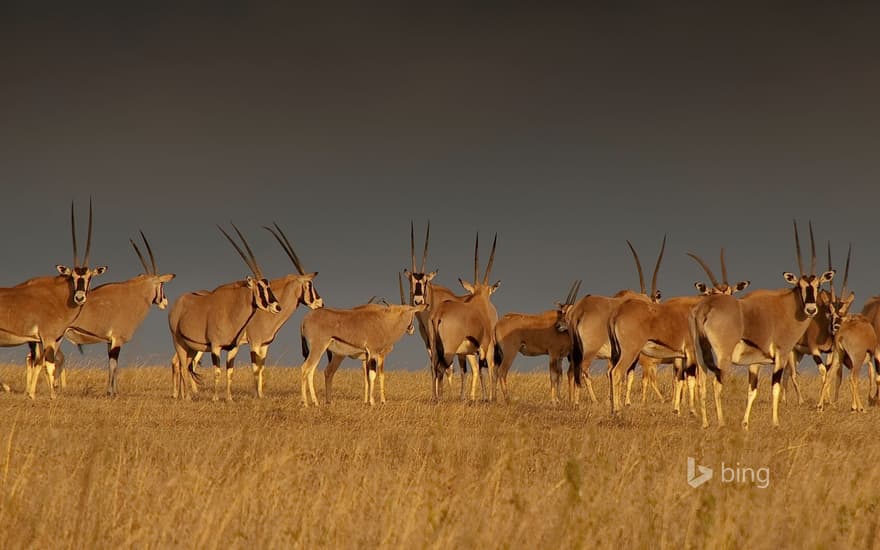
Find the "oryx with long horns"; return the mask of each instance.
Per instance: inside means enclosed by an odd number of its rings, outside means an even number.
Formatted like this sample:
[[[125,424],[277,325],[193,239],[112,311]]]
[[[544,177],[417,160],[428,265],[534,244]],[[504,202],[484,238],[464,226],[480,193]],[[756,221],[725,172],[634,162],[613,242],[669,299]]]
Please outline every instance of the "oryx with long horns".
[[[474,260],[474,278],[472,284],[459,278],[460,283],[470,295],[462,301],[449,300],[435,305],[430,315],[429,345],[431,350],[433,396],[435,400],[441,399],[443,378],[452,361],[453,356],[461,354],[477,354],[480,368],[487,368],[489,375],[488,384],[483,383],[484,390],[488,386],[488,396],[485,392],[483,397],[494,401],[493,389],[496,365],[494,328],[498,318],[497,311],[489,298],[500,287],[500,281],[490,284],[489,279],[494,261],[497,242],[496,233],[488,262],[482,280],[479,276],[479,234],[476,238]],[[480,373],[482,383],[482,371]]]
[[[864,407],[858,393],[858,384],[862,365],[868,362],[872,389],[869,395],[869,403],[873,403],[877,378],[877,366],[880,362],[880,348],[878,348],[878,338],[871,319],[861,314],[850,314],[849,310],[855,298],[854,292],[848,292],[847,286],[852,248],[850,245],[840,295],[836,294],[833,283],[829,283],[830,289],[829,320],[831,334],[833,338],[830,366],[823,380],[822,388],[820,392],[817,408],[822,411],[826,400],[830,395],[830,383],[835,378],[839,389],[842,375],[842,365],[850,369],[850,386],[852,397],[851,410],[864,412]],[[829,246],[829,265],[830,263],[830,244]]]
[[[144,273],[125,281],[107,283],[93,288],[89,294],[88,302],[84,305],[81,313],[65,333],[65,339],[78,346],[101,343],[106,343],[108,347],[108,377],[107,394],[112,397],[117,395],[117,372],[118,360],[122,346],[129,342],[149,312],[151,305],[155,305],[160,309],[166,309],[168,301],[164,293],[164,284],[174,278],[174,274],[159,274],[151,246],[141,230],[140,234],[150,259],[149,265],[134,240],[130,242],[144,269]],[[64,385],[63,354],[59,348],[57,352],[57,365],[61,372],[62,388]]]
[[[232,401],[231,387],[235,360],[240,346],[247,342],[250,349],[250,356],[254,378],[254,395],[258,398],[263,398],[263,373],[270,346],[280,329],[294,313],[301,303],[311,309],[323,308],[323,300],[316,291],[313,281],[318,272],[307,273],[283,230],[276,223],[271,227],[264,226],[274,237],[290,259],[298,273],[270,280],[271,288],[281,308],[281,312],[277,313],[261,310],[257,310],[248,322],[235,347],[227,351],[226,372],[226,400]],[[214,390],[214,400],[218,400],[218,390],[220,374],[220,368],[215,365]],[[193,361],[198,362],[199,354]]]
[[[706,398],[709,369],[715,374],[714,387],[716,412],[719,425],[725,425],[721,399],[724,380],[733,364],[749,366],[749,386],[748,399],[742,425],[747,430],[752,405],[757,394],[758,374],[761,365],[773,365],[772,384],[772,419],[774,427],[779,425],[778,412],[782,372],[793,348],[803,335],[818,310],[817,298],[821,284],[833,280],[834,270],[815,275],[816,264],[815,241],[810,223],[811,263],[809,272],[804,270],[797,227],[794,222],[795,243],[800,276],[785,271],[783,277],[792,287],[775,290],[756,290],[740,298],[727,295],[708,296],[693,308],[689,321],[691,336],[694,343],[695,357],[705,376],[701,385],[701,409],[704,427],[708,426],[706,411]]]
[[[417,268],[413,222],[411,221],[410,241],[411,247],[411,270],[404,269],[404,273],[409,283],[409,291],[410,301],[412,305],[426,304],[426,309],[417,313],[419,333],[424,343],[429,360],[431,353],[429,333],[430,327],[430,313],[437,304],[450,300],[457,301],[463,301],[469,298],[470,294],[457,295],[450,289],[434,282],[437,271],[426,272],[426,264],[428,255],[430,234],[430,222],[427,223],[421,262],[421,269]],[[465,401],[468,373],[470,373],[472,382],[470,396],[472,400],[476,398],[476,390],[480,370],[476,354],[457,354],[458,362],[461,372],[460,399]]]
[[[169,313],[169,325],[175,348],[175,354],[172,359],[173,397],[188,397],[187,387],[183,379],[184,371],[188,371],[194,390],[197,377],[193,369],[193,360],[197,352],[210,352],[215,373],[219,366],[221,351],[235,348],[239,343],[248,323],[258,310],[276,314],[280,313],[282,308],[274,294],[269,281],[265,279],[252,251],[242,233],[232,224],[247,252],[247,256],[235,241],[222,228],[218,228],[232,245],[250,269],[254,276],[220,286],[210,291],[200,291],[183,294],[174,302]]]
[[[34,399],[40,367],[45,369],[51,398],[55,398],[55,370],[57,346],[69,326],[76,320],[86,302],[92,278],[106,272],[106,266],[89,269],[89,260],[92,238],[93,214],[90,200],[88,230],[85,254],[80,262],[77,246],[74,206],[71,202],[71,225],[74,261],[72,268],[64,265],[56,265],[59,275],[52,277],[36,277],[11,288],[0,288],[0,346],[9,347],[24,344],[31,344],[31,357],[28,361],[26,383],[28,396]]]

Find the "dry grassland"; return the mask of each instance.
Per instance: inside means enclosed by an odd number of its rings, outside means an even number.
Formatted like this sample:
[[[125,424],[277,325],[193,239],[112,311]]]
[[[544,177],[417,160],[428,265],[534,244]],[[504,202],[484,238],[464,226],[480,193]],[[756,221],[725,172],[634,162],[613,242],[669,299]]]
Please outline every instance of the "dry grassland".
[[[739,371],[726,392],[726,410],[734,426],[701,430],[697,419],[673,417],[669,403],[636,404],[617,419],[610,419],[606,402],[577,409],[549,406],[546,373],[511,374],[510,385],[517,398],[513,404],[462,404],[451,397],[438,406],[429,402],[430,382],[428,372],[389,372],[387,405],[371,408],[363,405],[360,372],[350,360],[336,376],[334,404],[304,410],[299,401],[298,369],[268,368],[265,400],[252,399],[249,369],[237,370],[233,403],[213,402],[205,391],[190,403],[171,400],[169,369],[157,367],[126,368],[120,373],[121,398],[104,399],[105,371],[94,368],[71,370],[67,393],[50,402],[42,380],[35,403],[23,397],[23,367],[0,367],[0,377],[13,386],[13,393],[0,395],[0,530],[4,548],[240,547],[524,548],[648,547],[653,548],[869,548],[880,540],[880,409],[851,414],[846,386],[836,409],[815,413],[816,379],[805,378],[810,403],[782,407],[782,429],[770,428],[768,378],[764,375],[749,434],[737,427],[745,402],[745,376]],[[720,463],[770,470],[769,486],[721,481]],[[695,490],[686,483],[687,457],[715,469],[715,478]],[[662,370],[663,391],[670,395],[669,370]],[[605,398],[605,380],[597,376],[597,392]]]

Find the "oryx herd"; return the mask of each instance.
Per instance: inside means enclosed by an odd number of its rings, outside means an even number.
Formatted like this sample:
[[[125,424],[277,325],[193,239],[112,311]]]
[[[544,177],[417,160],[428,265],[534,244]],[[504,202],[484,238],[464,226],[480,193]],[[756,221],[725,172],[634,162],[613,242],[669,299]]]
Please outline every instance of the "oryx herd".
[[[787,373],[802,403],[796,368],[803,355],[811,355],[823,377],[818,409],[831,400],[832,380],[840,384],[843,366],[851,370],[852,410],[865,410],[857,389],[861,365],[870,365],[868,404],[877,404],[880,393],[880,296],[869,300],[859,315],[849,312],[855,296],[847,287],[852,248],[848,252],[841,290],[836,292],[829,243],[827,272],[817,273],[815,238],[810,224],[810,266],[805,271],[797,225],[793,225],[799,274],[784,272],[785,288],[756,290],[736,297],[750,282],[730,284],[722,248],[720,282],[703,258],[688,252],[709,278],[709,284],[696,282],[697,295],[662,299],[656,282],[666,243],[664,236],[648,290],[639,256],[629,240],[640,283],[639,292],[625,289],[612,296],[578,295],[582,282],[575,281],[562,304],[538,314],[509,313],[500,317],[491,299],[501,282],[490,282],[497,244],[496,233],[484,271],[480,271],[479,234],[475,240],[473,280],[458,279],[465,292],[461,295],[434,282],[438,271],[426,271],[431,226],[427,225],[420,267],[415,254],[415,228],[410,224],[411,267],[398,274],[400,304],[370,303],[347,309],[326,308],[314,285],[317,272],[307,273],[284,232],[277,224],[267,228],[297,271],[271,280],[265,277],[244,234],[233,224],[237,240],[221,227],[217,227],[246,264],[252,275],[214,288],[184,293],[170,306],[168,320],[173,346],[171,365],[173,398],[189,398],[202,385],[196,366],[202,353],[210,353],[214,372],[214,400],[219,399],[221,352],[226,351],[226,400],[233,400],[231,385],[235,357],[241,345],[249,345],[256,397],[263,398],[263,372],[270,344],[301,303],[308,308],[300,327],[304,361],[300,367],[302,404],[318,404],[313,378],[323,355],[328,358],[324,372],[326,404],[331,402],[333,376],[346,356],[362,361],[365,402],[374,405],[375,382],[378,377],[381,402],[385,402],[384,364],[396,343],[417,324],[430,366],[433,400],[440,401],[456,356],[461,374],[460,399],[474,399],[479,385],[482,400],[494,401],[497,385],[509,402],[508,373],[516,355],[549,355],[550,400],[557,404],[562,396],[562,358],[568,359],[568,400],[577,405],[584,384],[592,403],[597,401],[588,369],[595,358],[608,360],[609,403],[613,415],[629,404],[635,366],[643,368],[642,402],[649,388],[662,400],[656,380],[659,363],[673,365],[673,409],[677,414],[687,389],[691,414],[696,415],[696,391],[699,387],[703,427],[709,426],[706,408],[708,383],[712,381],[717,422],[724,426],[722,391],[733,365],[748,366],[749,386],[742,426],[747,428],[762,365],[772,365],[772,423],[778,425],[783,376]],[[70,207],[74,266],[57,266],[58,275],[32,278],[14,287],[0,288],[0,347],[27,344],[26,393],[33,400],[40,372],[45,373],[51,398],[65,383],[61,345],[63,338],[78,346],[106,342],[109,361],[108,396],[118,395],[117,368],[121,347],[131,340],[153,304],[164,310],[168,303],[163,286],[176,276],[159,272],[152,247],[141,231],[140,236],[150,262],[134,240],[129,240],[145,272],[131,279],[90,288],[91,279],[104,273],[107,267],[89,268],[93,219],[91,203],[85,252],[79,259],[74,206]]]

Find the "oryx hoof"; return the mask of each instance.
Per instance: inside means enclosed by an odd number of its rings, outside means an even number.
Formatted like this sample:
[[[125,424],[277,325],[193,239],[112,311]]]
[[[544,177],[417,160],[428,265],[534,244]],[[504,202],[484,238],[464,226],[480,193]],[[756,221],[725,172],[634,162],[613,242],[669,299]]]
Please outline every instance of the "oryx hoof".
[[[4,383],[2,383],[1,385],[0,383],[0,388],[2,388],[3,392],[8,393],[12,390],[11,389],[10,386]]]

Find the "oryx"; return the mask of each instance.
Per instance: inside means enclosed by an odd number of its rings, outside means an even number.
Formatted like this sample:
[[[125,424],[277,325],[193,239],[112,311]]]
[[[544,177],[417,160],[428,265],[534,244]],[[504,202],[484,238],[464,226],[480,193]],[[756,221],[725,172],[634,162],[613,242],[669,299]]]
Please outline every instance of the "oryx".
[[[507,385],[507,375],[518,353],[530,357],[549,355],[550,391],[551,403],[558,403],[561,390],[562,367],[561,362],[564,357],[569,360],[569,371],[571,371],[571,338],[566,330],[557,329],[558,313],[564,305],[571,305],[576,297],[581,281],[576,281],[571,288],[563,304],[557,303],[557,309],[550,310],[537,314],[509,313],[502,316],[495,325],[496,357],[502,358],[498,367],[496,379],[499,383],[506,401],[510,400]]]
[[[579,389],[583,375],[591,403],[597,402],[589,372],[590,365],[594,359],[611,359],[611,351],[608,335],[607,325],[610,314],[620,304],[629,299],[638,299],[646,302],[659,300],[660,292],[653,288],[651,298],[647,295],[642,268],[639,258],[632,244],[627,241],[637,267],[641,291],[621,290],[611,297],[592,295],[588,294],[573,304],[561,304],[558,308],[557,331],[567,331],[572,342],[571,355],[572,366],[568,375],[569,393],[575,404],[579,404]]]
[[[125,281],[107,283],[96,287],[91,290],[87,304],[83,306],[81,313],[65,333],[65,339],[78,346],[100,343],[107,343],[109,369],[107,395],[117,396],[117,366],[121,348],[124,344],[128,343],[149,312],[151,305],[155,304],[158,308],[164,310],[168,302],[164,292],[164,284],[174,278],[174,274],[160,274],[149,242],[141,230],[140,234],[150,258],[150,264],[147,263],[136,243],[129,239],[142,265],[145,273]],[[64,356],[59,348],[56,352],[58,368],[61,372],[63,388],[65,374],[63,368]]]
[[[433,395],[435,400],[439,400],[442,395],[443,376],[451,364],[452,357],[459,354],[478,355],[480,366],[486,365],[489,373],[488,400],[494,400],[493,387],[496,367],[494,326],[498,319],[497,311],[489,298],[500,287],[500,281],[488,284],[495,255],[497,240],[496,233],[483,279],[479,279],[479,234],[475,242],[474,269],[474,279],[472,284],[459,278],[460,283],[470,295],[461,301],[449,300],[433,305],[429,318],[429,347],[431,354]]]
[[[405,332],[410,334],[414,332],[414,316],[428,307],[424,303],[413,306],[405,304],[402,280],[398,274],[401,305],[366,304],[349,309],[323,308],[312,310],[305,315],[301,324],[302,346],[304,361],[301,367],[301,386],[303,406],[309,406],[309,394],[314,405],[318,404],[314,383],[314,375],[323,353],[327,352],[328,362],[325,372],[325,400],[328,405],[331,401],[333,376],[344,358],[349,357],[362,360],[364,373],[364,402],[373,405],[375,380],[378,373],[381,403],[385,403],[384,364],[386,357]]]
[[[818,311],[817,297],[821,284],[833,280],[834,270],[815,276],[816,259],[815,246],[811,223],[810,230],[812,259],[809,273],[804,271],[796,222],[795,241],[800,277],[786,271],[782,276],[792,287],[775,290],[756,290],[740,298],[727,295],[708,296],[692,310],[689,321],[691,336],[694,343],[696,359],[705,376],[710,369],[715,374],[714,387],[716,411],[719,425],[724,425],[721,397],[724,380],[732,364],[749,365],[749,394],[742,425],[747,429],[751,407],[757,394],[758,373],[761,365],[773,364],[772,387],[772,411],[773,425],[778,426],[778,408],[781,376],[791,351],[803,335],[813,317]],[[704,377],[701,387],[703,427],[709,426],[706,411],[706,386],[709,380]]]
[[[45,368],[51,398],[55,398],[55,367],[57,346],[67,329],[79,315],[86,300],[92,278],[106,272],[106,265],[91,270],[88,265],[92,238],[92,206],[90,200],[88,233],[85,253],[81,263],[78,257],[74,206],[71,202],[71,225],[74,261],[72,268],[62,265],[55,266],[59,275],[52,277],[36,277],[14,287],[0,288],[0,346],[8,347],[26,344],[31,345],[31,358],[27,363],[26,390],[29,397],[34,399],[40,366]]]
[[[197,291],[184,294],[176,299],[169,312],[169,326],[173,339],[175,351],[172,362],[173,397],[177,398],[179,394],[188,399],[187,389],[183,381],[184,370],[189,372],[193,389],[196,376],[193,369],[193,360],[196,353],[210,351],[215,372],[219,364],[221,351],[235,348],[239,343],[247,324],[259,310],[277,314],[282,310],[268,280],[264,278],[252,251],[244,237],[237,227],[232,225],[247,250],[247,256],[238,245],[222,228],[218,227],[226,238],[230,242],[253,273],[254,277],[249,276],[245,279],[222,285],[210,291]]]
[[[852,396],[851,410],[864,412],[864,407],[858,394],[858,380],[863,362],[869,364],[872,390],[869,395],[869,404],[875,397],[873,390],[876,386],[877,366],[880,361],[880,349],[878,349],[878,339],[871,319],[863,315],[848,313],[855,296],[853,292],[846,293],[851,254],[851,246],[848,253],[840,296],[836,295],[833,283],[830,283],[829,323],[833,341],[830,366],[823,380],[817,407],[821,411],[829,394],[831,380],[836,378],[839,389],[842,373],[841,365],[845,366],[851,370],[850,385]]]
[[[260,310],[256,311],[248,322],[235,347],[227,351],[226,372],[226,400],[232,401],[231,387],[235,358],[241,345],[245,343],[249,344],[254,382],[254,395],[258,398],[263,398],[263,372],[270,345],[283,325],[295,312],[300,303],[312,309],[317,309],[323,307],[323,300],[318,294],[314,286],[314,279],[318,272],[306,273],[299,258],[293,249],[290,242],[276,222],[273,227],[263,227],[274,236],[297,270],[297,274],[290,274],[270,281],[270,286],[281,308],[281,313]],[[214,400],[218,400],[218,389],[220,374],[220,367],[214,364]],[[198,363],[199,355],[193,360]]]
[[[728,295],[749,285],[747,281],[732,285],[728,284],[722,251],[723,281],[719,282],[701,259],[692,255],[706,270],[712,284],[711,288],[702,282],[694,283],[700,295],[675,297],[662,302],[649,303],[642,300],[628,300],[621,303],[608,319],[608,331],[613,365],[609,373],[611,392],[612,414],[620,410],[616,388],[619,382],[618,377],[626,370],[628,379],[641,354],[663,361],[673,361],[676,381],[674,393],[674,411],[678,412],[682,387],[682,374],[685,369],[694,364],[693,349],[688,330],[688,316],[691,309],[708,295]],[[665,247],[665,236],[652,279],[652,293],[656,292],[656,278]]]
[[[471,294],[458,295],[450,289],[433,282],[438,270],[425,272],[429,245],[430,229],[430,222],[427,224],[420,270],[416,266],[414,227],[411,220],[410,242],[411,246],[411,271],[404,268],[404,273],[409,283],[410,303],[414,305],[426,304],[427,308],[417,313],[419,333],[424,343],[429,360],[431,356],[429,337],[430,324],[429,320],[430,314],[435,305],[448,300],[465,301]],[[475,400],[478,377],[484,397],[486,392],[485,383],[478,363],[477,356],[473,354],[457,354],[461,374],[460,393],[460,400],[466,400],[467,376],[469,372],[472,378],[470,398]],[[451,366],[449,370],[451,383]]]

